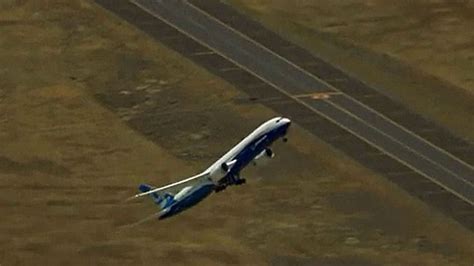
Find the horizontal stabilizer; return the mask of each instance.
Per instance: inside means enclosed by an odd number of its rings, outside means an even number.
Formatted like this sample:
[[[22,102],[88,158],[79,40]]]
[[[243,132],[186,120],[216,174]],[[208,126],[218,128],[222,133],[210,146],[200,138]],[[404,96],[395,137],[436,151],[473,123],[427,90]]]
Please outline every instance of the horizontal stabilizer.
[[[147,184],[140,184],[138,188],[141,192],[147,192],[152,189],[153,189],[153,187]]]
[[[155,188],[147,184],[140,184],[138,188],[140,192],[141,191],[143,193],[147,192]],[[150,195],[155,203],[159,205],[162,199],[158,194],[159,193],[150,193]]]

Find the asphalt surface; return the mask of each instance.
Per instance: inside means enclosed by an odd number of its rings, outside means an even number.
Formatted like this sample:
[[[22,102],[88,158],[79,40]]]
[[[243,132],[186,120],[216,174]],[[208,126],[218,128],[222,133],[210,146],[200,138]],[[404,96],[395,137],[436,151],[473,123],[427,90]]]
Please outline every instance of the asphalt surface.
[[[162,42],[232,83],[248,94],[251,100],[261,103],[292,119],[301,126],[343,151],[365,165],[383,174],[388,178],[419,198],[439,208],[469,228],[474,229],[474,168],[471,161],[469,145],[443,131],[443,141],[438,142],[415,133],[416,129],[407,126],[392,117],[393,114],[407,114],[406,110],[401,106],[388,100],[376,91],[368,89],[361,83],[316,58],[312,61],[300,62],[271,46],[277,42],[266,43],[250,36],[245,29],[236,30],[233,26],[238,22],[252,30],[260,26],[251,21],[247,23],[225,13],[216,1],[159,1],[145,0],[121,1],[118,5],[116,1],[98,0],[97,2],[108,8]],[[376,101],[370,105],[362,98],[371,101],[379,99],[388,106],[396,107],[396,112],[380,112]],[[219,20],[209,14],[220,14]],[[295,46],[287,45],[288,51]],[[263,40],[272,38],[263,35]],[[456,146],[463,145],[462,151]],[[299,54],[293,50],[291,54]]]

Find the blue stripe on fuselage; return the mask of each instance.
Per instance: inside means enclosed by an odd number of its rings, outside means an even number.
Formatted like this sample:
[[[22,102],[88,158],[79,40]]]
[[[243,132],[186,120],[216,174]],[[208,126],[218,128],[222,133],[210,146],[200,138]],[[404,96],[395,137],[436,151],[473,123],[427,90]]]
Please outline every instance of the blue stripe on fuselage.
[[[201,201],[214,191],[214,184],[211,182],[200,185],[197,186],[190,191],[188,195],[181,199],[175,202],[170,206],[160,215],[159,219],[163,219],[169,217],[170,217],[195,205]]]
[[[238,175],[241,169],[245,167],[259,154],[266,148],[279,138],[285,135],[289,126],[290,125],[282,125],[282,126],[275,128],[259,137],[254,140],[242,149],[242,151],[235,156],[232,160],[236,159],[236,163],[233,166],[229,174],[234,175]]]

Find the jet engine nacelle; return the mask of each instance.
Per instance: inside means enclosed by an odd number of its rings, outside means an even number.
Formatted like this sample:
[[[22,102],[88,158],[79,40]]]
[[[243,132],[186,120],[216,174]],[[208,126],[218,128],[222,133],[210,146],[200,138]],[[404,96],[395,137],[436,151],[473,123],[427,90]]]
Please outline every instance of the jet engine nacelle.
[[[227,174],[235,163],[236,163],[237,160],[234,159],[234,160],[227,162],[222,163],[218,168],[212,170],[210,174],[213,179],[215,178],[217,179]]]
[[[267,148],[265,149],[255,157],[253,161],[256,166],[257,162],[258,162],[259,166],[260,165],[264,164],[269,161],[269,160],[275,156],[274,152],[269,148]]]

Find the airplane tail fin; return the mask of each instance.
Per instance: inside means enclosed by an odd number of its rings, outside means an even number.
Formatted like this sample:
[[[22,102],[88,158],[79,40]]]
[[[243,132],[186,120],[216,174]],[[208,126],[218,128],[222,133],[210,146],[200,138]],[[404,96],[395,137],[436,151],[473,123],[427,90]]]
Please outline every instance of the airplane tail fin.
[[[155,188],[147,184],[140,184],[138,188],[141,192],[147,192]],[[162,199],[158,193],[151,193],[150,195],[153,200],[156,204],[161,204],[159,203],[163,200]]]
[[[174,202],[174,198],[172,194],[168,193],[163,193],[165,194],[161,195],[156,192],[154,193],[149,194],[155,203],[155,204],[159,205],[162,209],[167,207],[173,203]],[[153,189],[154,189],[154,187],[147,184],[140,184],[138,188],[142,193],[147,192]]]

